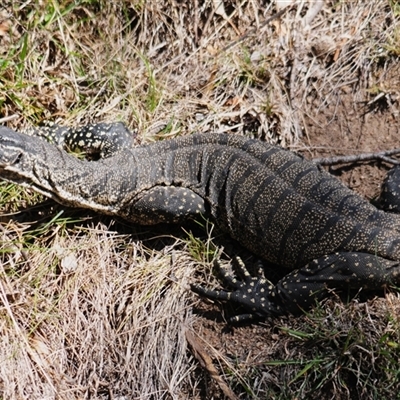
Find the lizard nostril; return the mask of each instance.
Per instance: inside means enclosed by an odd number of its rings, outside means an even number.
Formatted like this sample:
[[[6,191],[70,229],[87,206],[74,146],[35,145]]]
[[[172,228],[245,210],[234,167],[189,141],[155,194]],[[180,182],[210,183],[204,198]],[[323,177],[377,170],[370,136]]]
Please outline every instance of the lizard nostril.
[[[22,153],[18,153],[14,159],[12,163],[14,165],[18,164],[18,162],[19,164],[21,160],[23,155]]]

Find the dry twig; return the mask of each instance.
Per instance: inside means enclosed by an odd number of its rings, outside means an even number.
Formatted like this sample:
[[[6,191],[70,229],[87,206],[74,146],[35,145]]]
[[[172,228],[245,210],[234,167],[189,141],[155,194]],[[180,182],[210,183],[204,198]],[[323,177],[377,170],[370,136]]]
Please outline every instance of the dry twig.
[[[400,154],[400,149],[394,149],[390,150],[372,153],[364,153],[356,155],[344,156],[339,156],[324,158],[316,158],[312,160],[315,164],[327,166],[330,166],[339,164],[354,163],[366,161],[378,160],[385,161],[391,164],[395,165],[399,165],[400,161],[392,158],[390,156]]]
[[[199,362],[202,367],[208,372],[210,376],[219,386],[226,397],[231,400],[238,400],[238,398],[232,391],[223,379],[219,374],[213,363],[211,357],[207,353],[204,348],[199,341],[193,334],[191,331],[187,330],[186,333],[186,338],[192,350],[194,356]]]

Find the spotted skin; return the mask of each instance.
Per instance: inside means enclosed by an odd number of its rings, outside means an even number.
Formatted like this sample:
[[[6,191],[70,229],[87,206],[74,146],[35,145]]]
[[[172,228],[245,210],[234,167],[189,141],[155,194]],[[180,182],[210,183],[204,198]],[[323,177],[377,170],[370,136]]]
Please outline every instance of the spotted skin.
[[[135,213],[139,214],[148,224],[165,223],[178,223],[189,219],[193,219],[206,214],[206,207],[204,199],[192,191],[186,188],[169,186],[164,187],[160,186],[148,190],[135,204]]]
[[[42,137],[54,144],[69,151],[81,150],[90,155],[94,154],[98,154],[100,158],[106,158],[120,151],[128,148],[132,148],[136,132],[129,131],[124,124],[119,122],[115,123],[105,123],[91,124],[76,128],[61,126],[51,122],[47,122],[42,126],[30,129],[24,132],[28,135]]]
[[[204,297],[215,300],[230,301],[236,302],[249,311],[249,313],[237,315],[232,319],[237,322],[244,321],[258,317],[263,317],[273,315],[280,315],[279,305],[274,300],[274,293],[276,288],[264,275],[263,269],[259,268],[255,277],[251,276],[242,260],[237,257],[233,259],[233,264],[236,271],[240,278],[237,278],[228,268],[223,268],[217,260],[214,265],[222,282],[226,288],[231,289],[231,291],[225,290],[211,290],[195,284],[191,284],[191,289],[196,293]]]
[[[0,175],[3,179],[29,187],[65,205],[86,208],[146,225],[164,222],[180,222],[201,216],[210,218],[223,230],[259,257],[287,270],[288,274],[274,286],[260,274],[252,278],[242,263],[238,262],[239,279],[222,273],[227,290],[214,291],[194,285],[192,289],[207,297],[237,302],[248,310],[247,318],[252,315],[264,317],[296,312],[309,306],[315,297],[320,298],[332,288],[342,289],[367,287],[372,288],[399,282],[400,240],[400,216],[379,210],[357,195],[319,167],[297,155],[277,146],[235,135],[210,133],[192,135],[131,148],[132,137],[122,125],[99,125],[74,129],[58,127],[48,128],[32,137],[0,126]],[[100,150],[102,158],[97,161],[81,160],[42,139],[37,135],[53,137],[55,142],[62,147],[84,146],[87,150],[98,149],[97,137],[106,138],[110,143]]]
[[[400,213],[400,166],[394,166],[388,173],[383,184],[380,198],[378,202],[383,210],[391,212]]]

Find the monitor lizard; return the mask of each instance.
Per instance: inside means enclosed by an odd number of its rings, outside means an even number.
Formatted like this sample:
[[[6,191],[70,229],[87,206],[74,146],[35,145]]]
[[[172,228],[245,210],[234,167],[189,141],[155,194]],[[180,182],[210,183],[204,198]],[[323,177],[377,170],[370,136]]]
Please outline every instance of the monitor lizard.
[[[274,286],[261,272],[256,276],[251,276],[242,262],[237,260],[238,278],[225,271],[221,271],[225,289],[214,290],[193,284],[192,290],[208,298],[235,301],[247,310],[235,320],[293,313],[308,307],[314,299],[326,296],[330,289],[364,288],[375,289],[400,281],[400,215],[386,212],[378,209],[352,191],[320,167],[295,153],[275,145],[233,134],[215,133],[198,133],[151,144],[132,147],[132,136],[121,123],[92,125],[76,129],[52,126],[35,130],[31,136],[0,126],[0,178],[29,187],[67,206],[87,208],[102,213],[120,217],[137,224],[177,223],[202,216],[210,218],[225,232],[259,257],[287,270],[288,274]],[[81,160],[60,148],[76,146],[95,149],[102,157],[96,161]],[[48,136],[54,143],[49,143],[38,136]]]

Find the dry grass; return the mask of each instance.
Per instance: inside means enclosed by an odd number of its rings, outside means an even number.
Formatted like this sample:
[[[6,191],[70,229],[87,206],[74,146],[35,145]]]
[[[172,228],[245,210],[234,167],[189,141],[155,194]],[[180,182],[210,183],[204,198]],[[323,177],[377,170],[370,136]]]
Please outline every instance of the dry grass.
[[[137,125],[145,141],[153,134],[152,126],[168,126],[168,133],[215,129],[242,132],[285,143],[296,141],[303,133],[305,114],[311,116],[335,100],[342,90],[353,91],[355,100],[360,101],[367,88],[374,91],[373,96],[385,90],[390,96],[390,89],[380,86],[386,67],[400,50],[399,31],[393,19],[399,11],[384,1],[328,3],[307,26],[304,21],[309,7],[309,2],[301,2],[289,12],[225,51],[220,50],[236,41],[238,31],[245,34],[257,27],[273,12],[274,6],[254,0],[250,2],[224,2],[225,13],[231,16],[226,20],[214,10],[213,2],[178,4],[173,1],[159,2],[109,2],[93,1],[72,3],[64,2],[14,2],[2,12],[4,26],[0,52],[5,59],[1,66],[3,78],[2,115],[7,116],[17,112],[19,117],[11,125],[19,127],[49,119],[76,124],[101,120],[122,120],[132,127]]]
[[[115,398],[129,393],[132,398],[162,398],[167,394],[173,398],[179,398],[183,386],[188,390],[189,377],[195,366],[186,348],[185,331],[193,324],[187,280],[194,272],[195,264],[189,257],[175,251],[179,243],[166,246],[162,252],[154,252],[131,240],[128,235],[113,234],[104,225],[67,229],[58,221],[56,226],[26,249],[29,258],[25,260],[18,249],[20,240],[15,240],[14,248],[10,244],[12,232],[18,232],[22,235],[31,235],[28,231],[22,232],[21,227],[8,226],[3,233],[0,297],[1,301],[0,378],[2,398],[82,398],[91,395]]]
[[[263,27],[263,22],[278,10],[274,2],[226,0],[218,10],[215,1],[82,1],[4,1],[0,7],[0,116],[10,127],[21,129],[49,119],[67,124],[122,120],[132,128],[139,127],[139,141],[152,141],[194,131],[221,130],[258,137],[288,146],[307,135],[307,120],[336,103],[344,92],[355,102],[366,102],[371,109],[385,101],[386,106],[396,109],[399,91],[387,85],[384,77],[400,56],[399,5],[385,0],[325,2],[319,11],[313,2],[299,1],[280,18]],[[193,295],[186,290],[188,280],[210,263],[214,253],[188,236],[184,239],[146,248],[142,243],[143,233],[117,234],[125,229],[96,224],[76,216],[77,223],[58,215],[52,205],[37,209],[31,192],[5,185],[1,187],[2,224],[0,282],[0,397],[20,399],[85,398],[133,399],[186,398],[218,398],[218,388],[210,389],[207,375],[195,370],[198,365],[186,348],[185,330],[193,328],[210,336],[215,328],[192,314]],[[317,310],[311,320],[289,319],[288,325],[302,332],[327,337],[336,315],[342,332],[352,332],[352,324],[365,333],[367,351],[356,353],[359,360],[352,365],[341,342],[329,341],[311,351],[309,342],[299,344],[296,335],[285,338],[274,326],[280,323],[254,328],[268,350],[253,359],[250,354],[258,345],[246,328],[235,330],[235,336],[244,330],[243,341],[228,335],[226,345],[247,348],[245,360],[210,350],[226,380],[242,398],[349,398],[356,395],[365,399],[394,397],[399,388],[398,306],[375,317],[374,334],[366,330],[372,314],[332,307],[320,318]],[[319,372],[312,360],[331,357],[340,360]],[[303,361],[272,370],[271,360],[285,362],[290,357]],[[355,367],[351,378],[340,371]],[[355,344],[360,336],[346,335]],[[235,45],[239,35],[251,33]],[[7,215],[18,208],[22,211],[16,215]],[[309,11],[318,11],[311,21]],[[381,371],[386,362],[389,371]],[[369,366],[375,372],[368,377]]]

